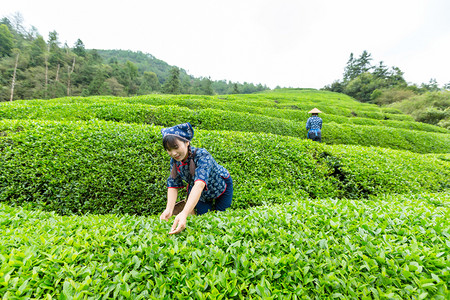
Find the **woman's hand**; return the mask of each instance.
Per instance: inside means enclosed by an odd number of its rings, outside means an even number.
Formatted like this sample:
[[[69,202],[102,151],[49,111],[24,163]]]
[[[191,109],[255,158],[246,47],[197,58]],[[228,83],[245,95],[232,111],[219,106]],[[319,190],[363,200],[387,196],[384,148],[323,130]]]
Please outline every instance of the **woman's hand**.
[[[186,228],[187,217],[194,209],[199,200],[201,194],[206,184],[200,180],[196,180],[184,207],[182,211],[177,215],[174,221],[173,225],[169,234],[174,234],[178,233],[182,231]]]
[[[177,215],[174,221],[173,225],[169,234],[175,234],[180,232],[186,228],[187,219],[187,215],[183,212],[181,212],[181,213]]]
[[[172,210],[167,209],[166,208],[160,216],[160,220],[164,220],[168,221],[169,219],[172,215]]]

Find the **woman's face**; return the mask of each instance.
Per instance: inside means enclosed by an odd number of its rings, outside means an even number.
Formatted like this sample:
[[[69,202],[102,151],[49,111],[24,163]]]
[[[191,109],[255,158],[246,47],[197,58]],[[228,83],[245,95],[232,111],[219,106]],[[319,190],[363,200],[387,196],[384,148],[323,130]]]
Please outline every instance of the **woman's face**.
[[[166,150],[169,156],[176,160],[177,161],[181,161],[186,159],[188,155],[188,150],[189,142],[185,142],[178,140],[176,140],[176,143],[175,143],[173,148],[169,148]]]

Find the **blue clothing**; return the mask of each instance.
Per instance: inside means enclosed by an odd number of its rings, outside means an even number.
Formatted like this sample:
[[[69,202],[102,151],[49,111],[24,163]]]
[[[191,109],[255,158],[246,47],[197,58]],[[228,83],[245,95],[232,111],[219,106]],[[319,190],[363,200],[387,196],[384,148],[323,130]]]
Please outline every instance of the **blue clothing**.
[[[316,116],[310,116],[312,117],[308,118],[306,125],[306,129],[309,130],[319,130],[319,132],[322,128],[322,120],[320,117]]]
[[[312,140],[315,141],[321,142],[321,140],[322,119],[320,117],[316,116],[311,116],[307,121],[306,126],[307,131],[308,129],[307,138]]]
[[[171,170],[175,163],[177,170],[178,176],[174,178],[169,177],[167,181],[167,188],[184,188],[184,182],[187,182],[188,189],[188,193],[190,193],[195,182],[195,181],[200,180],[206,184],[204,189],[201,194],[199,201],[203,202],[207,202],[217,198],[226,191],[227,185],[225,179],[229,178],[230,174],[227,169],[217,163],[208,151],[202,148],[196,148],[191,146],[191,150],[195,154],[194,161],[196,168],[194,178],[190,178],[192,177],[189,171],[189,161],[187,160],[179,162],[171,158],[170,163]]]
[[[225,181],[226,185],[226,189],[224,193],[214,200],[215,203],[211,202],[213,201],[203,202],[199,201],[195,207],[198,215],[200,215],[206,213],[210,210],[213,210],[224,211],[231,206],[233,193],[233,182],[231,177],[228,177]]]
[[[181,124],[171,127],[167,128],[163,128],[161,131],[163,138],[167,135],[172,135],[180,137],[186,140],[190,141],[193,139],[194,135],[194,131],[190,123],[189,122]]]

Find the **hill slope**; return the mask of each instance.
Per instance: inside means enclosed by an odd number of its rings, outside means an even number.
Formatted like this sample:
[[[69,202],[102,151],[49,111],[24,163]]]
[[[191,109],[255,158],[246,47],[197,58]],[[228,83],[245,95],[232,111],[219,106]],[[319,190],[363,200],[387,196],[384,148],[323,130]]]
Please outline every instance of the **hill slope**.
[[[325,298],[360,299],[447,299],[449,295],[450,269],[450,153],[438,140],[446,140],[449,134],[435,127],[416,123],[394,110],[384,111],[375,106],[363,105],[341,95],[309,91],[285,91],[278,93],[219,97],[193,96],[146,96],[130,98],[103,97],[65,98],[48,101],[34,100],[0,104],[0,293],[4,298],[125,299],[251,299],[321,299]],[[160,128],[189,120],[197,125],[193,145],[206,148],[233,176],[235,188],[232,208],[223,213],[209,213],[200,217],[189,217],[187,230],[176,236],[167,236],[171,223],[161,222],[157,216],[165,202],[165,180],[169,174],[168,157],[161,144]],[[295,127],[303,128],[308,109],[315,106],[324,111],[326,143],[308,141]],[[396,139],[411,138],[408,142],[423,153],[394,149],[402,143],[390,143],[393,130],[402,133]],[[366,145],[384,130],[392,134],[377,141],[381,147]],[[332,136],[344,136],[343,143],[360,145],[332,144]],[[435,137],[424,143],[424,136]],[[341,128],[335,134],[331,128]]]
[[[446,190],[450,185],[450,166],[443,155],[420,155],[414,152],[389,149],[408,149],[425,154],[439,152],[448,154],[450,145],[449,133],[425,131],[435,126],[424,126],[424,130],[394,129],[390,126],[338,124],[332,122],[324,125],[324,141],[333,145],[314,143],[305,138],[303,127],[308,114],[303,110],[284,108],[315,106],[329,105],[323,108],[329,118],[338,117],[348,119],[346,107],[352,107],[352,111],[377,118],[385,113],[373,105],[359,104],[350,98],[333,93],[310,91],[290,91],[283,93],[267,93],[248,96],[239,95],[228,97],[182,96],[146,96],[130,98],[65,98],[48,101],[36,100],[0,105],[0,116],[11,118],[0,121],[0,146],[5,158],[0,166],[4,169],[0,186],[0,198],[9,202],[29,202],[48,210],[55,210],[61,213],[103,213],[111,211],[119,213],[148,214],[157,213],[165,200],[164,183],[167,177],[167,156],[161,146],[160,128],[189,120],[196,128],[195,146],[207,148],[219,162],[228,168],[237,182],[234,208],[271,203],[278,203],[283,199],[335,197],[359,198],[382,194]],[[386,121],[367,117],[360,120],[375,120],[382,124]],[[416,124],[415,122],[397,120],[398,123]],[[277,117],[266,116],[271,113],[277,113]],[[366,147],[374,144],[382,147]]]
[[[291,137],[306,138],[305,122],[310,115],[306,112],[317,105],[325,112],[320,116],[324,119],[323,141],[328,144],[347,144],[386,147],[401,150],[407,150],[419,153],[450,153],[450,135],[448,129],[412,121],[410,117],[402,114],[395,110],[385,110],[373,105],[360,103],[345,95],[334,93],[309,90],[293,91],[289,90],[250,95],[212,96],[182,95],[178,96],[155,95],[126,98],[109,97],[65,98],[49,100],[18,101],[0,106],[0,118],[13,119],[83,120],[98,119],[119,122],[149,124],[167,126],[188,121],[197,129],[214,130],[226,130],[250,132],[264,132]]]

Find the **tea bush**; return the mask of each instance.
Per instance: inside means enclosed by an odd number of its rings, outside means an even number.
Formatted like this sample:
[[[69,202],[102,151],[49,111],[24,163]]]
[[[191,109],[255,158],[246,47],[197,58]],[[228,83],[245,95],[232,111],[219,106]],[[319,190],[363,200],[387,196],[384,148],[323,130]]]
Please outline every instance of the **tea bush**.
[[[109,215],[61,216],[51,213],[14,208],[0,203],[0,294],[6,299],[192,299],[448,299],[450,276],[450,251],[449,194],[423,194],[383,196],[368,200],[328,199],[308,199],[277,205],[207,214],[200,217],[189,217],[187,230],[176,236],[167,236],[172,222],[159,221],[156,217],[140,217],[125,215]]]
[[[175,96],[152,95],[133,98],[99,97],[20,101],[0,104],[0,235],[0,295],[5,299],[288,299],[448,299],[450,276],[450,193],[450,160],[448,131],[434,132],[436,127],[400,120],[409,119],[394,109],[384,110],[368,104],[358,103],[345,95],[311,90],[277,90],[273,92],[252,95],[206,96],[187,95]],[[169,159],[161,144],[160,128],[191,120],[196,127],[194,146],[206,148],[233,175],[235,190],[232,207],[225,212],[189,217],[187,229],[175,237],[167,235],[172,223],[160,221],[158,216],[165,204]],[[327,111],[323,115],[330,145],[306,141],[301,131],[307,116],[304,111],[316,106]],[[388,149],[388,147],[409,149],[427,154]],[[300,138],[289,136],[298,129]],[[340,143],[384,146],[338,145]]]
[[[279,113],[284,114],[288,113],[297,116],[307,116],[307,113],[312,107],[317,106],[326,114],[337,115],[348,117],[363,116],[382,120],[387,118],[414,121],[411,117],[402,114],[399,110],[391,108],[380,108],[373,104],[361,103],[346,95],[342,94],[325,91],[306,91],[272,91],[255,94],[241,95],[212,96],[198,95],[149,95],[126,98],[101,96],[85,98],[79,97],[69,97],[58,99],[45,100],[46,103],[87,103],[90,101],[99,102],[117,102],[137,104],[137,103],[155,105],[176,105],[186,107],[193,109],[212,108],[242,112],[261,113],[276,117],[280,117]],[[32,105],[37,103],[41,100],[16,101]]]
[[[94,120],[85,122],[18,120],[2,120],[0,124],[0,149],[2,156],[0,163],[0,201],[21,205],[30,203],[45,210],[53,210],[62,214],[79,213],[106,213],[153,214],[159,212],[164,205],[166,192],[165,181],[169,172],[169,159],[161,144],[160,127],[140,124],[124,124]],[[450,163],[429,155],[420,155],[409,152],[357,146],[331,146],[304,140],[263,133],[255,134],[237,132],[197,130],[192,145],[207,149],[217,161],[230,171],[236,184],[233,207],[242,208],[265,203],[280,203],[286,198],[360,197],[395,192],[441,191],[448,187],[450,179]]]
[[[81,103],[35,103],[35,105],[10,105],[0,106],[0,118],[19,119],[87,120],[96,118],[109,121],[132,123],[140,123],[167,126],[188,121],[199,129],[214,130],[226,130],[256,132],[268,132],[281,135],[306,138],[305,122],[308,116],[304,113],[303,121],[299,122],[288,118],[279,118],[246,112],[228,111],[213,109],[199,109],[193,110],[183,107],[162,105],[158,106],[109,102],[105,101],[91,104]],[[414,151],[420,153],[427,153],[431,152],[440,153],[450,152],[450,134],[444,134],[432,132],[420,132],[402,129],[402,128],[431,130],[427,127],[440,128],[432,125],[417,126],[418,123],[393,121],[385,123],[371,119],[338,117],[330,115],[324,115],[323,142],[331,144],[357,144],[367,146],[377,146]],[[355,119],[354,123],[359,123],[364,125],[345,124],[343,119],[351,120]],[[334,119],[343,124],[335,124]],[[376,126],[378,125],[388,125],[392,127]]]

